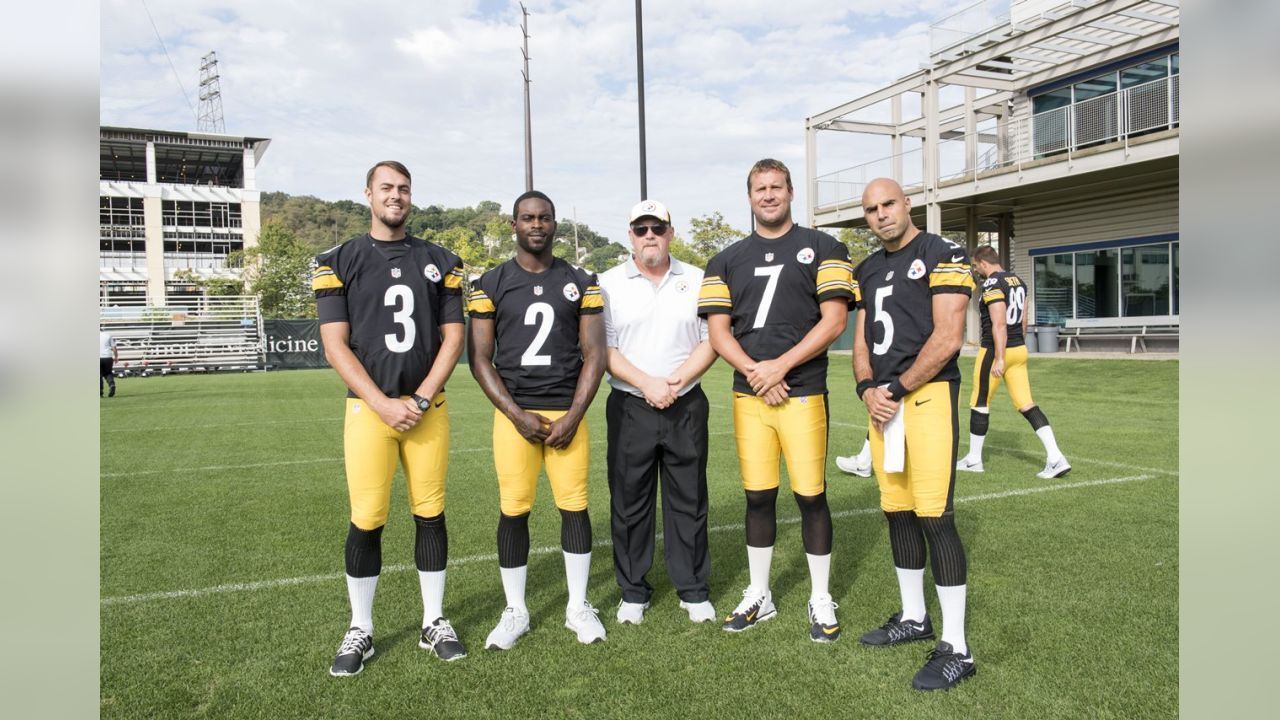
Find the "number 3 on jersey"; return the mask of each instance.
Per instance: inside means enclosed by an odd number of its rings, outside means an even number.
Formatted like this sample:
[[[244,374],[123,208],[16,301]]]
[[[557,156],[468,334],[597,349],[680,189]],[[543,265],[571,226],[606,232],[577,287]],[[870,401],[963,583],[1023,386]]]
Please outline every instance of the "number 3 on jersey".
[[[399,310],[393,310],[392,321],[403,328],[403,339],[399,339],[400,333],[388,333],[384,335],[386,345],[389,350],[396,353],[403,353],[408,351],[413,347],[416,337],[416,326],[413,321],[412,314],[415,308],[414,303],[414,297],[409,287],[403,284],[397,284],[387,288],[384,298],[384,305],[393,308],[399,306]]]
[[[539,353],[550,334],[554,320],[554,314],[552,306],[545,302],[537,302],[532,304],[527,308],[524,319],[525,326],[538,325],[538,329],[534,338],[521,357],[521,364],[525,366],[549,366],[551,362],[551,355]]]
[[[875,308],[875,315],[874,322],[882,324],[884,328],[884,333],[881,341],[873,345],[872,352],[876,355],[884,355],[892,345],[894,330],[894,324],[892,318],[884,307],[884,301],[893,291],[893,285],[880,287],[876,291],[874,300]]]

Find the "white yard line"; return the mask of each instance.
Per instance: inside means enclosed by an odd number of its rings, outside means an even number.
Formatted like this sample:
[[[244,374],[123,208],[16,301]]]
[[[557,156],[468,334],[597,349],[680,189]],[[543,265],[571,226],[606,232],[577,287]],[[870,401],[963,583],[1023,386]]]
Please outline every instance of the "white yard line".
[[[102,606],[124,605],[163,600],[198,598],[212,595],[268,589],[311,583],[337,581],[345,576],[340,573],[327,574],[219,585],[206,588],[137,594],[102,598],[100,602]],[[1035,486],[985,494],[955,497],[956,503],[985,501],[1082,488],[1128,483],[1153,479],[1152,474]],[[454,567],[483,562],[497,562],[497,554],[483,554],[452,559],[447,565]],[[876,506],[835,512],[831,514],[833,519],[854,516],[879,514],[881,510]],[[560,546],[546,546],[529,550],[531,555],[546,555],[561,552]],[[383,573],[413,571],[414,564],[397,564],[383,567]],[[743,529],[741,523],[709,527],[708,532],[720,532]],[[793,524],[799,522],[799,516],[778,519],[778,524]],[[609,547],[611,540],[596,540],[593,547]],[[659,533],[655,536],[660,540],[663,534]]]

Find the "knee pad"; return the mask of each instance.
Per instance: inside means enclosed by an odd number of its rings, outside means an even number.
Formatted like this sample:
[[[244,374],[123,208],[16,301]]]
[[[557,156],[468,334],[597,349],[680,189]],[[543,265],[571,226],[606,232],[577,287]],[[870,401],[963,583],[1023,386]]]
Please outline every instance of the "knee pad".
[[[345,567],[347,575],[358,578],[379,576],[381,568],[381,537],[383,530],[383,525],[371,530],[362,530],[351,522],[345,546]]]
[[[1037,431],[1041,428],[1049,425],[1047,418],[1037,405],[1035,405],[1025,411],[1020,412],[1028,421],[1031,425],[1033,429]]]
[[[925,541],[919,518],[915,515],[914,511],[884,512],[888,521],[891,547],[895,567],[904,569],[921,570],[925,567],[926,557]]]
[[[445,570],[448,552],[448,543],[445,517],[443,513],[430,518],[425,518],[414,515],[416,529],[415,546],[415,559],[417,570],[427,572],[435,572]]]
[[[948,512],[939,517],[920,517],[919,522],[929,543],[932,569],[935,583],[941,586],[953,586],[966,584],[967,574],[967,562],[964,549],[954,522],[954,515]]]
[[[768,490],[745,490],[746,500],[746,517],[745,521],[747,545],[754,547],[772,547],[776,539],[776,499],[778,492],[778,487]]]
[[[802,538],[806,553],[816,555],[827,555],[831,553],[832,541],[832,527],[829,509],[825,492],[812,496],[807,496],[796,494],[795,498],[801,514],[801,524]]]
[[[560,509],[562,522],[561,527],[561,536],[562,548],[566,553],[579,554],[590,553],[592,545],[592,534],[588,511],[584,510],[571,511]]]
[[[500,515],[497,531],[497,542],[500,567],[505,568],[525,567],[528,563],[529,546],[528,513],[516,516]]]

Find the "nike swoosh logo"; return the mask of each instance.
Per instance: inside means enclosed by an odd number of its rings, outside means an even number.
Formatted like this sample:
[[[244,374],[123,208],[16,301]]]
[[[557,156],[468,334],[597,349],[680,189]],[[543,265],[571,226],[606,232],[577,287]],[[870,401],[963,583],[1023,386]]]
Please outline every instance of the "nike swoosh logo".
[[[919,406],[926,403],[931,401],[931,397],[927,399],[921,400],[916,400],[914,404],[916,405],[914,406]]]
[[[445,401],[441,400],[440,402],[434,404],[434,407],[438,408],[442,406],[443,405]]]
[[[830,628],[824,627],[822,629],[823,633],[827,635],[831,635],[838,632],[840,628],[837,624],[836,626]]]
[[[951,258],[951,262],[956,263],[961,262],[965,259],[963,255],[957,255],[959,256],[954,256]]]
[[[749,623],[755,621],[756,615],[756,611],[752,611],[751,613],[746,616],[746,621]]]

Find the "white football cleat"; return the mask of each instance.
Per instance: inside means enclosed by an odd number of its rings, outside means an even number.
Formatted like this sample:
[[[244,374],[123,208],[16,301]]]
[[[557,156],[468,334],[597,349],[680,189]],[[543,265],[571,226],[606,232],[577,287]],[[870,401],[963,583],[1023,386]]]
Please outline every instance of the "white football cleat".
[[[679,607],[688,611],[690,621],[696,623],[709,622],[717,619],[717,615],[715,609],[709,601],[705,601],[694,603],[683,601],[679,602]]]
[[[956,470],[961,471],[979,473],[984,472],[984,465],[980,458],[976,461],[967,456],[957,461]]]
[[[1037,473],[1037,477],[1043,479],[1052,479],[1064,476],[1072,469],[1065,456],[1061,456],[1056,460],[1048,462],[1045,467],[1041,472]]]
[[[859,456],[836,456],[836,466],[843,472],[861,477],[870,477],[873,469],[869,458],[865,464],[859,462]]]
[[[605,629],[598,617],[598,611],[588,602],[584,601],[581,605],[575,607],[571,606],[566,608],[566,614],[565,627],[575,632],[579,641],[584,644],[589,644],[605,641],[606,637]]]
[[[518,639],[527,633],[529,629],[529,615],[527,610],[508,607],[504,610],[497,626],[491,631],[486,640],[485,645],[486,649],[495,650],[508,650],[512,648]]]
[[[643,622],[645,612],[650,606],[649,602],[641,603],[632,603],[624,600],[620,602],[616,614],[616,619],[619,624],[627,624],[638,625]]]

